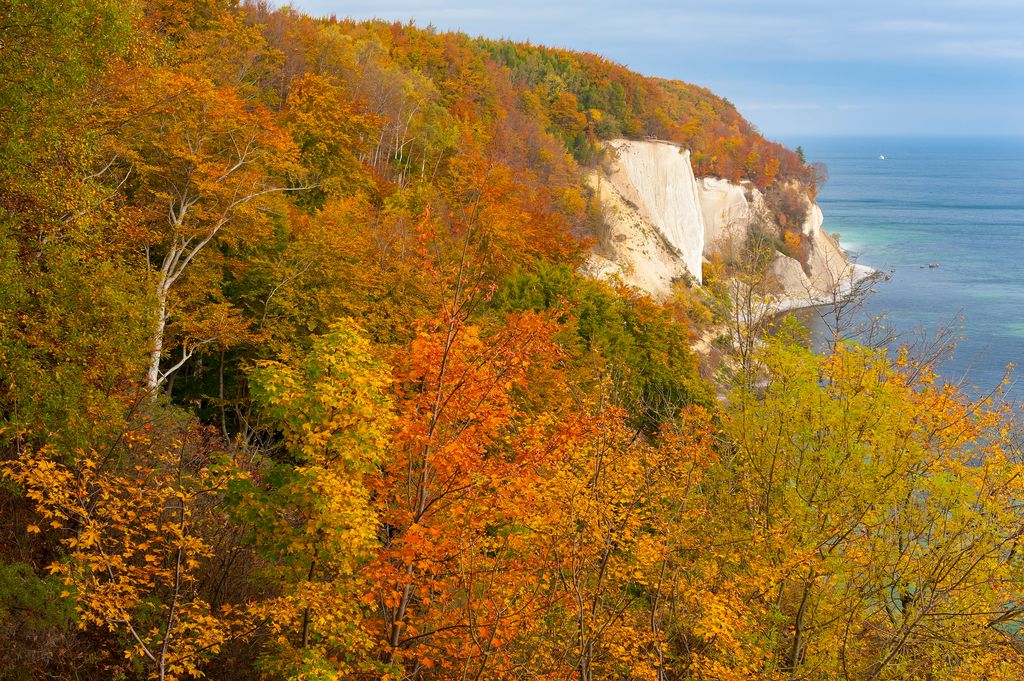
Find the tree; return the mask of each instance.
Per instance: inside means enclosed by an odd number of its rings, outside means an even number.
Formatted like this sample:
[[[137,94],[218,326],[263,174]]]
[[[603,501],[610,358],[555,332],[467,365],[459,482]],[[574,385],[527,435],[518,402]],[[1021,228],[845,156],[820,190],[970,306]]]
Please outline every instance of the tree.
[[[729,476],[737,486],[722,493],[737,500],[743,531],[768,540],[748,562],[762,565],[777,578],[750,601],[763,613],[755,617],[775,631],[777,667],[791,678],[969,678],[998,658],[1005,664],[1021,664],[1012,632],[1020,618],[1017,545],[1024,527],[1015,499],[1021,482],[1021,463],[1009,437],[1006,408],[988,398],[966,400],[955,387],[941,385],[926,368],[911,366],[904,353],[895,363],[877,351],[841,344],[830,358],[818,359],[804,350],[775,343],[759,355],[764,371],[761,383],[741,385],[731,397],[726,431],[736,450]],[[992,654],[976,656],[978,643]]]
[[[759,229],[746,240],[734,261],[734,270],[728,279],[709,281],[713,297],[712,306],[715,316],[725,324],[730,344],[738,358],[738,381],[755,380],[754,363],[757,347],[770,328],[775,284],[772,278],[772,265],[777,254],[770,244],[767,235]]]
[[[628,424],[625,413],[600,398],[574,414],[576,435],[562,450],[563,456],[540,484],[543,514],[530,520],[529,526],[541,535],[551,561],[544,566],[555,593],[544,617],[546,638],[530,640],[531,649],[523,651],[535,668],[585,680],[608,678],[668,679],[677,664],[671,644],[674,609],[680,607],[675,586],[686,560],[680,554],[700,543],[698,525],[706,510],[696,491],[707,468],[714,463],[708,414],[698,407],[684,410],[675,425],[666,428],[658,442],[644,441]]]
[[[257,606],[276,637],[266,664],[284,674],[333,675],[368,670],[369,639],[362,626],[359,599],[363,588],[358,571],[372,556],[378,523],[365,480],[382,460],[391,418],[391,403],[385,393],[391,379],[360,330],[351,320],[340,320],[314,342],[309,354],[290,363],[262,361],[250,372],[255,398],[281,432],[289,463],[268,464],[263,485],[242,479],[232,487],[237,516],[251,525],[257,548],[270,563],[269,576],[281,593]]]
[[[146,384],[154,392],[202,346],[217,341],[228,343],[246,327],[232,309],[222,308],[223,314],[207,316],[179,292],[184,274],[197,266],[199,259],[217,240],[241,243],[256,241],[268,228],[267,201],[274,194],[301,189],[288,183],[288,174],[297,172],[294,147],[287,134],[276,126],[267,111],[244,100],[232,88],[218,87],[201,74],[164,68],[135,76],[141,81],[121,93],[129,110],[120,139],[114,142],[115,150],[130,165],[134,178],[129,189],[140,206],[147,227],[146,252],[157,266],[154,285],[155,314]],[[182,359],[163,369],[166,329],[174,313],[182,318],[178,333]]]
[[[687,325],[648,298],[624,291],[616,291],[606,284],[581,278],[569,266],[541,262],[531,270],[517,269],[503,281],[491,304],[501,311],[526,310],[558,312],[561,316],[562,328],[558,338],[574,378],[582,381],[581,390],[594,390],[604,376],[611,381],[610,400],[627,413],[633,425],[648,434],[655,434],[661,425],[676,418],[683,407],[694,404],[710,407],[712,400],[699,376],[696,360],[689,348],[691,332]]]
[[[357,189],[372,187],[372,178],[365,162],[368,158],[381,124],[380,118],[362,111],[360,106],[351,100],[343,88],[322,76],[306,74],[293,84],[288,100],[288,126],[299,149],[304,165],[313,171],[317,187],[313,192],[322,197],[343,195]]]
[[[143,324],[148,292],[124,254],[126,213],[110,199],[123,174],[110,172],[96,119],[101,108],[97,84],[119,70],[135,39],[134,11],[123,3],[93,0],[26,2],[15,0],[0,10],[0,247],[0,447],[14,455],[52,443],[64,456],[80,447],[88,448],[101,433],[120,428],[126,382],[143,370],[136,353],[142,352],[137,324]]]
[[[48,568],[65,583],[61,598],[74,598],[80,627],[104,629],[124,636],[123,660],[141,662],[153,677],[168,680],[199,676],[204,661],[215,655],[226,641],[245,632],[245,620],[235,608],[225,604],[215,611],[198,589],[205,559],[211,557],[211,547],[206,535],[211,523],[223,522],[212,503],[229,477],[230,467],[215,458],[209,433],[192,423],[184,423],[175,435],[162,424],[142,421],[123,433],[117,450],[82,452],[73,464],[62,463],[50,447],[34,451],[4,465],[4,474],[23,488],[40,520],[28,526],[29,533],[58,532],[67,554]]]
[[[380,551],[368,572],[380,654],[387,663],[402,665],[409,671],[437,666],[481,677],[498,647],[513,636],[516,629],[530,621],[530,584],[515,581],[526,576],[514,545],[522,539],[514,530],[520,513],[516,494],[535,474],[536,460],[549,450],[542,441],[527,444],[530,428],[517,433],[521,417],[514,395],[525,387],[533,366],[542,365],[550,355],[551,325],[543,316],[528,314],[509,319],[503,329],[486,337],[457,318],[420,332],[395,369],[398,382],[397,422],[391,451],[372,484],[377,508],[383,525]]]

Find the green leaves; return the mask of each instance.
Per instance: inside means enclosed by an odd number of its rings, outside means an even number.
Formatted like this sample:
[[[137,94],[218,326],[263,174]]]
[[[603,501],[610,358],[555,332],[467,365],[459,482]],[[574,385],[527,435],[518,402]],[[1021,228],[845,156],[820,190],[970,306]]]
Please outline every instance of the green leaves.
[[[81,112],[76,110],[82,88],[123,54],[132,39],[132,20],[137,9],[134,3],[114,0],[7,0],[0,12],[0,39],[3,43],[0,65],[0,181],[8,178],[23,167],[69,142],[66,133]]]
[[[532,271],[517,270],[509,276],[495,294],[494,305],[500,310],[558,310],[565,325],[560,338],[576,366],[573,376],[585,381],[595,379],[595,369],[609,373],[616,388],[613,397],[629,414],[638,426],[651,433],[676,416],[683,407],[693,404],[709,406],[712,398],[698,374],[696,361],[690,349],[690,330],[684,323],[673,319],[670,312],[645,298],[614,290],[604,283],[583,279],[568,266],[542,262]]]

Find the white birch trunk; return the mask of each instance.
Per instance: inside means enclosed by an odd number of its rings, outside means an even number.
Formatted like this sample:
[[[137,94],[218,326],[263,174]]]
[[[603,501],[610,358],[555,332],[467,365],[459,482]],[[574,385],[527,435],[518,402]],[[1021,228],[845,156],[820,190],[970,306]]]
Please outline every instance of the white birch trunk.
[[[146,378],[146,384],[149,391],[155,395],[161,383],[159,366],[162,358],[164,335],[168,314],[167,306],[168,298],[167,277],[162,270],[156,287],[157,299],[157,309],[156,322],[153,334],[149,363]]]

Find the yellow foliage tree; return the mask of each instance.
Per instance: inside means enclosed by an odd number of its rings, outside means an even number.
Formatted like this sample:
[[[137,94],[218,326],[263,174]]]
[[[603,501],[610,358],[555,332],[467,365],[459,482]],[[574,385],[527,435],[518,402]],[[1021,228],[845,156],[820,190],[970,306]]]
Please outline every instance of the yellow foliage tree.
[[[122,442],[131,463],[121,463],[107,451],[81,452],[74,464],[63,463],[47,448],[4,464],[4,474],[23,487],[47,531],[60,533],[65,556],[50,566],[50,572],[62,576],[67,589],[62,595],[74,598],[82,629],[98,627],[126,637],[125,661],[143,663],[150,677],[167,680],[201,676],[202,663],[219,652],[223,643],[245,632],[246,621],[237,609],[225,605],[214,611],[199,589],[205,560],[211,556],[209,529],[217,523],[211,501],[224,489],[231,468],[210,459],[208,432],[186,425],[174,439],[164,440],[149,436],[153,423],[145,422],[122,434]],[[39,533],[42,528],[35,524],[27,526],[30,533]]]
[[[1015,678],[1023,661],[1016,641],[1021,619],[1021,560],[1016,549],[1024,528],[1019,502],[1024,488],[1024,468],[1009,438],[1007,410],[992,397],[969,400],[954,386],[941,384],[926,367],[913,366],[903,354],[894,362],[879,353],[855,346],[841,346],[826,360],[794,346],[772,343],[758,357],[764,380],[746,383],[731,396],[726,432],[732,448],[728,490],[720,492],[737,522],[721,531],[721,540],[744,542],[749,549],[737,560],[723,561],[724,571],[740,569],[759,576],[737,591],[770,645],[762,671],[805,679]]]
[[[252,526],[257,547],[270,565],[268,575],[280,594],[255,606],[275,635],[275,644],[266,664],[293,678],[325,678],[365,669],[370,641],[362,626],[358,600],[362,589],[358,573],[361,564],[371,556],[378,523],[363,478],[373,470],[385,448],[391,419],[391,404],[386,392],[391,376],[374,356],[369,342],[355,323],[346,319],[333,324],[327,334],[317,338],[308,354],[292,362],[261,361],[251,372],[254,395],[281,433],[289,463],[266,466],[261,484],[242,479],[235,487],[237,510]]]

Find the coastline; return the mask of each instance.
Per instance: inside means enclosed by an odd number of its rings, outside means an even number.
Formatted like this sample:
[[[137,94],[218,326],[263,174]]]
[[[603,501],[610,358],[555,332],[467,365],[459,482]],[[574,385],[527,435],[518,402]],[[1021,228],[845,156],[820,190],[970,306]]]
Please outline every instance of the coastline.
[[[835,295],[829,294],[822,294],[814,295],[809,292],[804,296],[792,296],[780,295],[770,304],[765,312],[765,316],[776,316],[783,313],[797,310],[814,308],[832,304],[840,300],[846,300],[854,293],[858,285],[863,281],[877,277],[881,273],[872,267],[855,263],[849,263],[850,271],[839,283]]]

